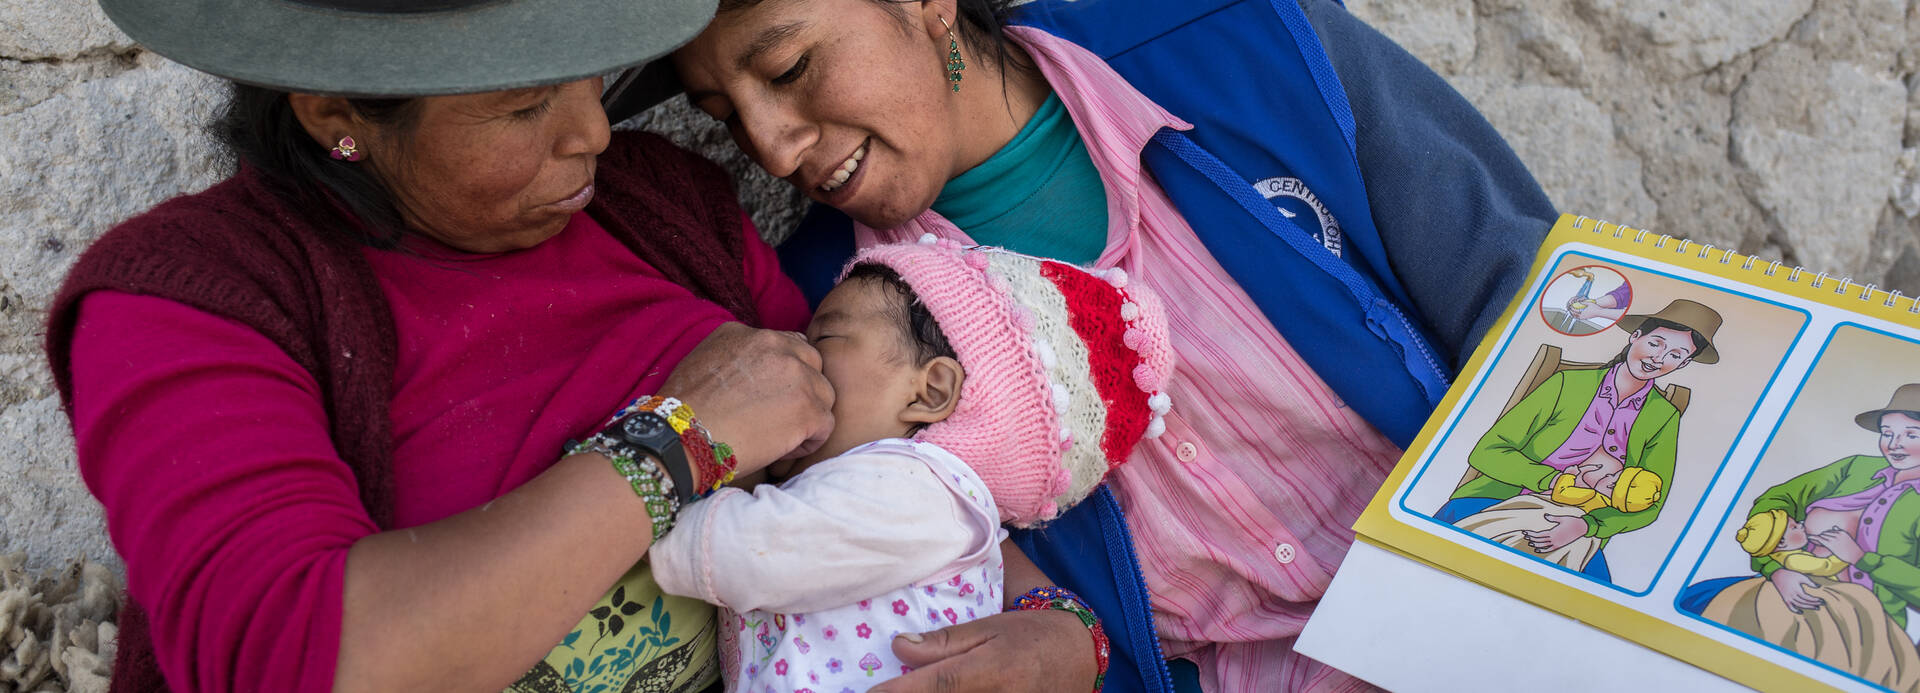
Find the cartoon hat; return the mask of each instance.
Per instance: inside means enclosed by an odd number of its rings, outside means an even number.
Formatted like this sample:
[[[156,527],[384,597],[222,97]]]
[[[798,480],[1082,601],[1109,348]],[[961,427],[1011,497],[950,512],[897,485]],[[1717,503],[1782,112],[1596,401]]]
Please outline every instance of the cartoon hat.
[[[1628,467],[1622,470],[1613,487],[1609,501],[1610,506],[1626,512],[1640,512],[1652,506],[1661,496],[1663,481],[1655,472],[1639,467]]]
[[[1902,413],[1920,420],[1920,384],[1907,384],[1898,388],[1886,407],[1861,413],[1855,417],[1856,423],[1863,428],[1876,433],[1880,432],[1880,420],[1883,415],[1889,413]]]
[[[1172,406],[1162,387],[1174,364],[1167,325],[1158,297],[1117,269],[1093,270],[993,248],[964,246],[927,235],[918,242],[877,246],[859,252],[848,264],[878,263],[893,269],[918,297],[946,335],[965,373],[958,405],[948,418],[924,428],[917,438],[941,446],[974,468],[993,494],[1003,521],[1022,527],[1045,523],[1087,496],[1112,468],[1124,462],[1140,439],[1157,437],[1165,428],[1162,417]]]
[[[1615,324],[1621,329],[1629,333],[1638,331],[1643,323],[1649,318],[1662,320],[1683,326],[1698,334],[1705,343],[1694,355],[1692,361],[1704,364],[1714,364],[1719,360],[1717,351],[1711,341],[1724,320],[1716,311],[1700,303],[1685,299],[1676,299],[1657,312],[1649,315],[1626,315]]]
[[[1787,528],[1789,518],[1783,510],[1774,509],[1754,514],[1741,529],[1737,530],[1735,538],[1746,552],[1753,556],[1767,555],[1777,548]]]

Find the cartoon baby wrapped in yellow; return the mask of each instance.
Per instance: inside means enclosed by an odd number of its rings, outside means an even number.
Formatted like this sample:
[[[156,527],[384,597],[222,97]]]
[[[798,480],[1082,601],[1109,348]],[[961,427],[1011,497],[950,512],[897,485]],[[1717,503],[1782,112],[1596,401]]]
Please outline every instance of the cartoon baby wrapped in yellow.
[[[1610,507],[1626,512],[1640,512],[1652,506],[1661,496],[1663,482],[1656,473],[1639,467],[1628,467],[1603,477],[1606,481],[1591,481],[1592,474],[1578,474],[1572,471],[1564,472],[1553,479],[1550,498],[1555,502],[1578,507],[1587,513],[1604,507]],[[1603,493],[1595,489],[1610,486],[1609,493]],[[1579,486],[1587,482],[1592,486]]]
[[[1850,565],[1834,555],[1817,555],[1812,552],[1804,525],[1787,514],[1784,510],[1772,509],[1751,516],[1735,537],[1743,549],[1755,557],[1767,556],[1780,563],[1783,568],[1814,577],[1830,578],[1844,571]]]

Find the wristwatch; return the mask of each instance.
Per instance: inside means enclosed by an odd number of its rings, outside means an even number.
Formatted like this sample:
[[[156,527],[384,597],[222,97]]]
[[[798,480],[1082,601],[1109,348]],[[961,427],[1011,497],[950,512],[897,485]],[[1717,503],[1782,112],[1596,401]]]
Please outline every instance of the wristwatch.
[[[672,481],[673,493],[681,504],[692,502],[698,491],[680,434],[676,433],[667,419],[652,411],[643,411],[630,414],[616,421],[600,434],[614,446],[628,448],[622,451],[637,460],[646,455],[658,460]]]

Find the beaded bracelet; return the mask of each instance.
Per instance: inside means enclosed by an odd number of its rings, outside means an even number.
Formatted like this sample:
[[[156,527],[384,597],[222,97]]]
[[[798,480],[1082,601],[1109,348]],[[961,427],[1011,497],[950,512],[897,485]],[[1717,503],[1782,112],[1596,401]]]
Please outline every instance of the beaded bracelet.
[[[703,497],[717,491],[736,477],[737,460],[730,447],[713,439],[709,430],[698,422],[691,407],[676,398],[653,395],[637,398],[610,419],[609,424],[634,413],[651,412],[665,419],[682,440],[682,445],[693,468],[695,483],[694,498]]]
[[[652,539],[657,542],[672,526],[680,506],[671,478],[663,468],[651,458],[643,457],[637,460],[621,451],[626,447],[615,444],[603,434],[596,434],[585,441],[571,445],[567,454],[598,453],[609,458],[617,472],[626,479],[635,493],[643,502],[650,518]]]
[[[649,412],[661,417],[681,439],[681,447],[688,457],[695,480],[693,498],[705,497],[733,479],[737,462],[729,446],[713,441],[710,433],[695,418],[691,407],[672,397],[646,396],[634,400],[610,417],[601,430],[583,442],[570,441],[564,450],[567,455],[594,452],[606,456],[643,502],[651,519],[653,539],[657,541],[672,527],[680,505],[672,475],[650,456],[636,458],[628,452],[633,448],[607,437],[605,429],[633,414]]]
[[[1109,664],[1110,644],[1098,618],[1087,604],[1071,591],[1056,585],[1035,588],[1015,599],[1013,611],[1050,609],[1066,611],[1075,615],[1089,630],[1094,641],[1097,673],[1093,689],[1095,693],[1101,690]]]

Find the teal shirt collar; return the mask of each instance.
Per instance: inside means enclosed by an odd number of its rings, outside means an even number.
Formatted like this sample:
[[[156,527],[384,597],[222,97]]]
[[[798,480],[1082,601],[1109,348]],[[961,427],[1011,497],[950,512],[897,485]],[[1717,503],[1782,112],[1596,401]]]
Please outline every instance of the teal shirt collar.
[[[1058,95],[1050,94],[1019,133],[993,156],[948,182],[931,208],[978,242],[1039,256],[1056,258],[1079,264],[1091,264],[1106,247],[1108,225],[1105,190],[1084,143]]]

